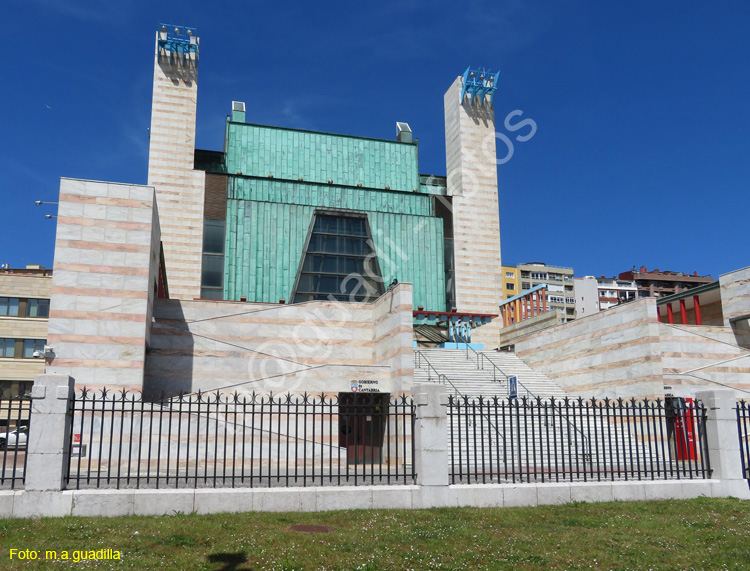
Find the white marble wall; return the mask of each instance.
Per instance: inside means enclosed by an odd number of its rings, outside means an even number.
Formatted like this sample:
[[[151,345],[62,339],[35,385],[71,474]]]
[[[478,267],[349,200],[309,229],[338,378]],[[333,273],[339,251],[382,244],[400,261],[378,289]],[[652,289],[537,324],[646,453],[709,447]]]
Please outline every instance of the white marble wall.
[[[663,395],[663,384],[659,324],[656,317],[656,299],[646,298],[565,324],[555,326],[516,340],[516,353],[533,368],[538,369],[557,382],[567,391],[577,396],[602,398]]]
[[[733,389],[738,398],[747,397],[750,392],[750,352],[737,345],[735,335],[731,327],[671,324],[659,323],[661,357],[664,376],[664,384],[670,387],[666,392],[679,397],[694,397],[696,390],[726,387]]]
[[[69,179],[63,178],[61,182],[48,333],[48,344],[53,347],[53,358],[49,361],[45,372],[71,375],[78,384],[141,387],[151,306],[157,276],[159,243],[158,215],[152,187]]]
[[[373,363],[377,365],[383,365],[388,367],[392,386],[398,391],[410,391],[413,383],[414,364],[413,353],[413,308],[412,285],[407,283],[399,283],[394,289],[391,295],[387,294],[375,302],[373,308]]]
[[[378,381],[368,385],[382,392],[398,392],[409,388],[413,372],[411,361],[411,284],[400,284],[393,293],[389,292],[373,303],[312,302],[289,305],[208,301],[157,300],[154,310],[154,321],[146,371],[147,391],[189,392],[222,388],[244,391],[289,392],[349,392],[353,380]]]
[[[743,316],[750,315],[750,266],[736,271],[721,275],[719,279],[720,285],[722,308],[724,320],[724,325],[729,326],[731,319]]]

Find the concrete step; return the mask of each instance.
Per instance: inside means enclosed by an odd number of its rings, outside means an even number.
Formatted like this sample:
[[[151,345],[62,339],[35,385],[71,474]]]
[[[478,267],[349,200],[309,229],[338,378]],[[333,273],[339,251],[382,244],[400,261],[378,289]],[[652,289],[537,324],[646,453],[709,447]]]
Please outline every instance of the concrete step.
[[[483,351],[481,357],[472,351],[467,352],[461,349],[422,348],[415,351],[415,382],[427,382],[432,378],[434,383],[436,372],[448,379],[451,392],[467,396],[508,396],[508,384],[505,376],[517,376],[519,383],[519,396],[523,396],[548,398],[552,396],[562,398],[565,394],[561,388],[543,374],[532,369],[513,353],[498,353],[494,351]]]
[[[517,466],[541,457],[548,467],[559,467],[584,466],[591,458],[592,447],[604,441],[598,424],[552,416],[549,425],[540,426],[540,420],[534,421],[524,415],[512,422],[498,417],[491,406],[476,414],[453,416],[448,420],[449,444],[453,433],[453,445],[461,448],[461,463],[468,465],[486,463],[492,453],[496,468],[510,460]],[[519,381],[519,396],[562,399],[567,395],[559,385],[542,373],[531,368],[514,353],[481,350],[482,358],[470,351],[468,357],[465,350],[457,349],[420,348],[415,351],[414,379],[416,383],[432,381],[436,383],[436,371],[447,380],[448,391],[456,395],[473,399],[480,396],[491,403],[494,398],[506,399],[508,395],[508,384],[504,375],[516,375]],[[625,432],[612,436],[607,432],[607,447],[623,450],[632,450],[642,463],[650,461],[649,453],[638,445],[638,439]],[[612,453],[595,458],[597,465],[605,466]],[[543,430],[555,435],[549,442],[542,434]]]

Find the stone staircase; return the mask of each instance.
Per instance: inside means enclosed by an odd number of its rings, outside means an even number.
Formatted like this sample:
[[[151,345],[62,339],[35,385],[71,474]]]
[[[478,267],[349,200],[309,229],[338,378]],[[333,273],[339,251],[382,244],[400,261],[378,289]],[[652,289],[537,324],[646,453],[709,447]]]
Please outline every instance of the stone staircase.
[[[645,437],[637,435],[637,423],[627,425],[613,418],[613,424],[622,427],[613,433],[601,420],[591,420],[574,413],[544,415],[543,421],[524,409],[516,416],[495,414],[490,402],[494,396],[505,400],[509,394],[506,376],[518,376],[518,397],[532,397],[563,399],[566,395],[562,388],[543,374],[531,368],[512,352],[482,351],[476,352],[464,349],[418,348],[414,351],[414,382],[445,382],[449,393],[470,399],[459,399],[448,422],[449,440],[455,452],[453,469],[477,469],[494,481],[503,470],[523,470],[537,460],[545,460],[549,478],[556,469],[591,469],[593,464],[604,466],[612,457],[611,449],[628,452],[631,457],[645,466],[651,459],[648,451],[638,445]],[[477,405],[480,395],[485,403],[484,408]],[[528,403],[532,410],[536,399]],[[610,451],[596,453],[597,448]]]
[[[492,351],[468,352],[464,349],[419,348],[415,350],[414,362],[415,366],[414,375],[415,382],[436,382],[436,372],[448,380],[449,391],[462,396],[507,397],[509,389],[506,376],[516,376],[518,380],[518,397],[564,398],[565,394],[564,390],[552,380],[542,373],[534,370],[513,353]]]
[[[485,400],[497,397],[504,400],[509,396],[507,376],[518,376],[518,397],[564,398],[565,392],[561,387],[543,374],[532,369],[513,353],[492,351],[474,351],[463,349],[417,348],[414,357],[414,382],[443,382],[448,388],[448,392],[458,396],[473,399],[481,396]],[[530,450],[526,445],[531,444],[526,437],[513,436],[513,430],[525,435],[532,433],[527,423],[533,421],[523,415],[512,428],[491,415],[482,413],[470,415],[458,414],[449,420],[449,442],[452,436],[455,445],[461,442],[462,453],[454,460],[459,463],[480,464],[483,457],[483,451],[501,446],[514,457],[525,457]],[[555,418],[548,429],[557,433],[561,443],[560,462],[568,464],[584,457],[588,443],[579,438],[579,434],[560,418]],[[534,452],[540,454],[547,452],[547,445],[541,441]]]

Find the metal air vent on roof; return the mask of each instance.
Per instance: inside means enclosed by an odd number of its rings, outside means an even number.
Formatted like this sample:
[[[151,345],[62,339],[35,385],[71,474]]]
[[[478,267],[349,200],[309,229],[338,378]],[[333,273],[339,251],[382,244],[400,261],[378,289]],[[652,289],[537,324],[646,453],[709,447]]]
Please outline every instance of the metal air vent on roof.
[[[397,139],[399,142],[412,143],[413,141],[413,134],[411,129],[407,123],[403,122],[396,122],[397,134]]]
[[[238,101],[232,101],[232,109],[231,120],[237,122],[245,123],[245,103]]]

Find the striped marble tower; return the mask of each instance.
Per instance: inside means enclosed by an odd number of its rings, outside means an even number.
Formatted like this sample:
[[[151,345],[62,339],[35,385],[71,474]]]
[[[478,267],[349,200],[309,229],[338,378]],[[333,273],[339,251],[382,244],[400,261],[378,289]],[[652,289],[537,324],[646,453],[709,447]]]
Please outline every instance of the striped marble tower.
[[[172,28],[157,32],[154,69],[148,176],[148,185],[155,188],[160,217],[166,269],[171,297],[185,299],[200,298],[205,172],[194,170],[194,162],[197,92],[198,52],[181,53],[160,45],[160,40],[164,43],[173,32]],[[191,36],[191,42],[197,47],[199,43],[197,36]]]
[[[53,349],[47,360],[46,374],[64,374],[73,377],[78,385],[97,386],[118,386],[140,389],[143,384],[146,348],[149,344],[153,300],[157,296],[160,254],[159,214],[156,208],[153,189],[145,186],[67,179],[61,179],[47,342]]]
[[[483,105],[479,106],[479,96],[472,105],[469,94],[461,102],[462,80],[459,76],[444,95],[446,142],[446,160],[448,192],[453,198],[453,219],[456,297],[458,311],[467,312],[499,314],[499,304],[502,299],[502,274],[500,240],[494,110],[489,106],[489,95]]]

